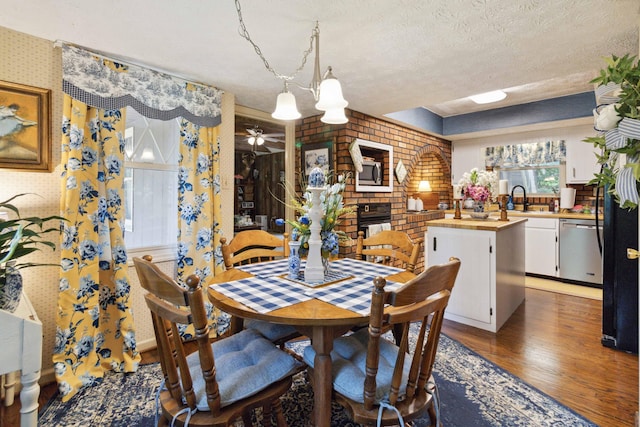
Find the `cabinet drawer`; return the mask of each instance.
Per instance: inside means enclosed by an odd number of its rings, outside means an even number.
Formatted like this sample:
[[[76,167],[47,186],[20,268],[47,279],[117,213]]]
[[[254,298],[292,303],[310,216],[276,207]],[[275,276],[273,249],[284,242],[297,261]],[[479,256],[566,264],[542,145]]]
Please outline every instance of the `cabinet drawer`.
[[[524,227],[529,228],[539,228],[552,229],[556,229],[558,225],[558,220],[553,218],[534,218],[528,217]]]

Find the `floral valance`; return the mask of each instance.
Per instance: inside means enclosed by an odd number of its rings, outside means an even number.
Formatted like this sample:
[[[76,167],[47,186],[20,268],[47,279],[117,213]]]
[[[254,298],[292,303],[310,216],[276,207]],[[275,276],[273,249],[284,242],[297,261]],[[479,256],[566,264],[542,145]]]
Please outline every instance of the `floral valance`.
[[[514,168],[532,166],[545,166],[556,165],[565,161],[566,155],[566,147],[564,139],[555,141],[546,141],[499,146],[487,147],[485,151],[485,167]]]
[[[134,65],[121,63],[86,50],[65,44],[63,48],[63,91],[74,98],[92,106],[105,109],[119,109],[130,106],[146,117],[163,120],[182,117],[197,125],[212,127],[219,125],[221,121],[221,97],[223,92],[213,87],[191,82],[157,71]]]

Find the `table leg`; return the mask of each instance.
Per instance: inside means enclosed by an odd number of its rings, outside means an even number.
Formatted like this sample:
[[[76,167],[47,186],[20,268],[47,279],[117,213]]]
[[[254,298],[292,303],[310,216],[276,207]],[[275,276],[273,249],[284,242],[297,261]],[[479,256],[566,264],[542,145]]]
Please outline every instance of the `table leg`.
[[[20,411],[21,415],[21,427],[37,427],[38,423],[38,399],[40,392],[40,387],[38,383],[40,376],[40,371],[29,373],[23,373],[21,377],[22,389],[20,395],[21,407]]]
[[[312,345],[315,351],[314,368],[314,403],[315,427],[329,427],[331,422],[332,373],[331,375],[332,365],[330,354],[333,344],[334,333],[330,327],[314,326],[312,334]]]

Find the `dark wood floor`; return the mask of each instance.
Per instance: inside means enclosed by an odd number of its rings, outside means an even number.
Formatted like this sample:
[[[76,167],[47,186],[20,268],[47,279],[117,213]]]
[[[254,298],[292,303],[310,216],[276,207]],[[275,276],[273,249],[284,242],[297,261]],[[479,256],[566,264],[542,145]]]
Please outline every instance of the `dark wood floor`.
[[[505,324],[498,333],[494,334],[451,322],[444,324],[443,332],[535,387],[594,422],[600,426],[634,426],[635,413],[638,409],[638,356],[601,346],[601,301],[570,296],[527,288],[525,301]]]
[[[491,333],[451,322],[445,322],[443,332],[582,415],[601,426],[634,426],[634,419],[638,406],[638,356],[606,348],[600,344],[601,326],[601,302],[593,300],[531,289],[526,289],[526,300],[497,334]],[[2,407],[0,417],[0,427],[19,426],[19,402],[16,398],[17,403],[9,408]],[[41,408],[55,392],[55,384],[42,387],[40,398]],[[143,354],[144,363],[156,361],[155,353],[151,352]]]

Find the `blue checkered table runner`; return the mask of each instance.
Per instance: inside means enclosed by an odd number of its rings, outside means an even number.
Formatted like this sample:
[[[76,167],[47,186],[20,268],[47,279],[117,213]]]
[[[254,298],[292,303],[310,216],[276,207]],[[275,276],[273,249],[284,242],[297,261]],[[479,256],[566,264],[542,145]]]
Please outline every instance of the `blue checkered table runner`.
[[[266,313],[284,307],[308,300],[314,297],[304,293],[308,289],[303,285],[276,276],[270,277],[253,277],[224,283],[211,285],[212,288],[230,298],[260,313]]]
[[[386,265],[364,261],[348,258],[341,258],[330,262],[331,270],[336,269],[340,271],[346,272],[352,275],[356,275],[360,277],[364,277],[373,278],[377,276],[381,276],[384,277],[404,271],[403,269]]]
[[[356,312],[364,316],[369,314],[371,293],[373,286],[373,278],[377,276],[387,276],[404,271],[399,268],[346,258],[342,258],[331,262],[330,275],[325,282],[329,285],[317,284],[310,285],[304,284],[302,273],[299,280],[289,280],[282,276],[288,273],[288,263],[286,259],[239,266],[237,268],[254,275],[254,277],[226,283],[213,285],[217,291],[255,310],[260,313],[264,313],[311,299],[316,298],[342,308]],[[385,290],[396,290],[401,284],[394,282],[388,281]],[[305,265],[304,259],[301,264],[301,271]]]
[[[371,302],[371,296],[373,288],[373,279],[370,277],[352,277],[343,281],[320,288],[309,290],[307,293],[315,298],[329,303],[338,307],[352,311],[364,316],[369,315]],[[392,291],[397,289],[403,284],[398,282],[387,281],[384,291]]]
[[[341,258],[330,262],[330,271],[334,271],[366,277],[386,276],[404,271],[400,268],[348,258]],[[236,268],[254,275],[254,276],[267,277],[280,275],[288,273],[288,261],[286,258],[278,260],[238,266]],[[306,261],[302,259],[301,264],[301,271],[305,269]]]
[[[279,260],[256,263],[237,266],[236,268],[259,277],[265,277],[276,276],[288,273],[288,259],[284,258]],[[301,268],[305,265],[305,261],[302,259]]]

